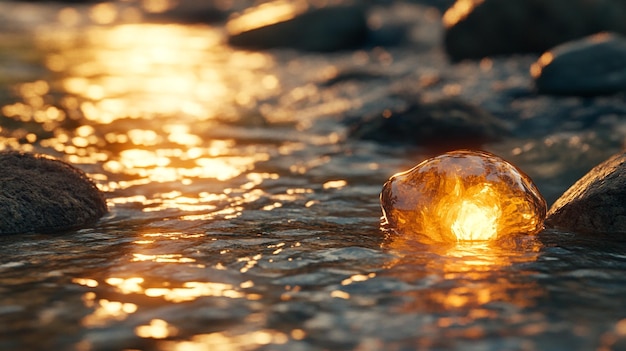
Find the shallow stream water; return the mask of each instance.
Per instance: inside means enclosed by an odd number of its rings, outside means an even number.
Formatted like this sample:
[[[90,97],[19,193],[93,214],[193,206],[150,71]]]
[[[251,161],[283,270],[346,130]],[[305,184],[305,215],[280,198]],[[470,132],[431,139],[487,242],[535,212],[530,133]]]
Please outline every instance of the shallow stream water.
[[[69,232],[0,237],[0,350],[109,350],[132,349],[181,350],[613,350],[626,348],[626,241],[550,230],[534,236],[516,238],[505,243],[428,246],[385,239],[379,227],[380,211],[378,196],[385,179],[424,160],[430,153],[418,147],[390,146],[348,138],[345,119],[401,105],[394,92],[407,88],[426,101],[453,96],[478,104],[502,119],[512,130],[511,135],[484,148],[513,162],[534,178],[549,204],[590,168],[621,149],[626,133],[626,103],[623,96],[584,98],[535,96],[527,69],[536,57],[527,56],[448,64],[440,46],[439,11],[405,3],[372,11],[378,21],[411,19],[409,40],[404,45],[328,54],[301,53],[287,50],[252,52],[227,47],[223,26],[143,22],[133,6],[103,4],[76,8],[61,5],[0,2],[2,21],[0,36],[0,146],[51,154],[84,169],[107,195],[110,213],[92,228]]]

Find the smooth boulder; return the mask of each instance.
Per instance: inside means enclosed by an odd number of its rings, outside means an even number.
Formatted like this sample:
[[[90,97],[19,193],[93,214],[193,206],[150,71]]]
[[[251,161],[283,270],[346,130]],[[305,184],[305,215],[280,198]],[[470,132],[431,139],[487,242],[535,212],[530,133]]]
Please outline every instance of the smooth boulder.
[[[255,8],[250,9],[245,13],[230,20],[226,25],[229,32],[228,42],[233,46],[248,49],[290,48],[305,51],[313,51],[326,52],[351,49],[361,46],[366,42],[369,32],[364,7],[359,5],[343,5],[301,9],[295,8],[286,8],[284,3],[280,2],[262,4]],[[275,18],[269,19],[263,13],[274,14]]]
[[[36,232],[55,232],[85,227],[94,223],[107,212],[107,205],[102,193],[88,177],[84,172],[66,163],[45,156],[13,151],[1,151],[0,156],[0,234],[12,234]]]
[[[448,98],[432,102],[413,102],[405,109],[398,111],[387,110],[381,114],[359,120],[350,127],[350,136],[357,139],[372,140],[384,143],[422,146],[437,151],[444,151],[462,148],[479,148],[485,143],[498,140],[508,132],[503,123],[493,115],[476,105],[454,98]]]
[[[626,1],[620,0],[458,0],[444,15],[443,20],[446,28],[444,36],[445,48],[453,62],[465,59],[478,59],[489,56],[522,53],[541,53],[559,44],[603,31],[610,31],[626,34]]]
[[[615,155],[606,161],[595,167],[568,189],[552,206],[547,215],[546,226],[578,232],[601,233],[626,233],[626,152],[619,154]]]
[[[616,93],[626,91],[626,37],[611,33],[601,33],[560,45],[543,54],[531,67],[531,73],[534,78],[537,91],[544,94],[589,96]]]

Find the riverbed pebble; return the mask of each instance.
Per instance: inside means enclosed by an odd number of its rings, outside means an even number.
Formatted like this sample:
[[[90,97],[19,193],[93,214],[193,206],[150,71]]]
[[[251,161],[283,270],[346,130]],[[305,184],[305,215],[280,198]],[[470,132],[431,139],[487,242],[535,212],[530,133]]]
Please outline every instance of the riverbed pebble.
[[[626,233],[626,183],[626,151],[612,157],[595,167],[573,185],[553,204],[548,213],[546,224],[551,227],[579,232],[610,233]]]
[[[366,41],[369,32],[364,7],[359,5],[348,5],[328,6],[303,10],[293,9],[285,9],[285,20],[278,18],[267,24],[261,13],[273,9],[275,14],[279,9],[283,9],[284,3],[265,3],[249,10],[241,15],[230,20],[227,25],[229,32],[228,42],[233,46],[249,49],[289,48],[306,51],[314,51],[327,52],[354,48],[360,46]],[[287,15],[288,10],[293,11],[295,16]]]
[[[626,2],[622,0],[591,1],[587,0],[506,0],[458,0],[444,15],[443,20],[446,27],[445,36],[445,48],[452,60],[475,59],[496,55],[504,55],[529,52],[540,53],[556,45],[602,31],[612,31],[626,34]]]
[[[607,33],[601,33],[562,44],[544,53],[531,67],[531,73],[535,79],[535,85],[538,92],[542,93],[560,95],[580,95],[585,96],[616,93],[622,91],[626,91],[626,38],[617,34]]]
[[[84,172],[64,162],[44,156],[12,151],[1,151],[0,156],[0,234],[12,234],[34,232],[55,232],[88,226],[96,221],[107,212],[107,206],[103,195]]]
[[[358,139],[371,140],[389,144],[417,145],[436,150],[466,148],[479,148],[483,143],[497,140],[508,133],[504,123],[485,110],[478,106],[456,98],[445,98],[431,102],[412,102],[406,108],[395,110],[385,110],[380,114],[359,120],[351,126],[351,136]]]

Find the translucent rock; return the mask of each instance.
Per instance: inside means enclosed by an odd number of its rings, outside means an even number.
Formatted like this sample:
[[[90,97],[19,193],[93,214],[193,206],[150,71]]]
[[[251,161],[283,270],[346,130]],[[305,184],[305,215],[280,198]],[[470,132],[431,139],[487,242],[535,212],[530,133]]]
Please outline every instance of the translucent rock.
[[[415,237],[416,240],[429,242],[482,241],[517,234],[534,234],[542,230],[546,212],[546,203],[531,179],[516,167],[504,160],[490,153],[461,150],[451,152],[426,160],[408,171],[396,174],[385,183],[380,197],[384,218],[383,226],[399,235]]]

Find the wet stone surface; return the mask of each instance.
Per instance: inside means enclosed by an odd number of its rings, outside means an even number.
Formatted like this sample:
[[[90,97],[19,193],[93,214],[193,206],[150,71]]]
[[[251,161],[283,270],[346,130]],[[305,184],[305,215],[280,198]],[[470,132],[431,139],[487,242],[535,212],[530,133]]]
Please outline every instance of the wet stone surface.
[[[535,94],[529,69],[539,55],[494,58],[450,64],[442,46],[441,11],[404,2],[367,8],[368,24],[402,23],[406,36],[399,45],[320,54],[276,49],[255,52],[228,46],[225,23],[188,24],[142,21],[140,1],[75,5],[52,3],[0,2],[0,47],[0,71],[0,146],[53,155],[82,169],[105,194],[110,212],[92,227],[50,235],[42,233],[0,237],[0,350],[220,349],[241,350],[442,350],[618,350],[624,342],[626,245],[620,238],[597,238],[567,230],[550,230],[483,245],[430,245],[387,238],[380,228],[379,194],[386,179],[434,155],[427,147],[349,138],[349,119],[405,109],[407,101],[434,102],[454,98],[479,107],[504,124],[510,133],[481,146],[526,171],[550,205],[592,167],[620,151],[626,135],[624,96],[558,97]]]
[[[626,209],[623,204],[626,199],[625,187],[626,183],[626,154],[622,153],[613,156],[609,159],[593,168],[590,172],[580,179],[555,202],[549,212],[548,221],[549,225],[573,231],[604,234],[609,233],[626,233]]]
[[[36,155],[11,151],[1,151],[0,156],[0,234],[19,234],[29,232],[58,232],[92,225],[107,212],[107,206],[103,195],[85,173],[64,162],[41,155]]]
[[[465,59],[479,59],[484,57],[525,53],[540,53],[560,44],[600,32],[613,32],[626,34],[626,4],[619,0],[594,1],[578,0],[514,0],[503,2],[496,0],[466,0],[457,2],[445,13],[444,20],[446,27],[444,43],[446,50],[453,60],[458,61]]]
[[[307,51],[316,51],[325,52],[350,49],[362,46],[368,37],[369,31],[366,21],[364,6],[358,5],[344,6],[308,7],[299,12],[296,5],[294,5],[293,16],[287,16],[274,22],[264,23],[265,18],[262,14],[273,10],[279,12],[286,6],[287,2],[268,2],[255,8],[251,8],[240,16],[232,19],[227,23],[227,28],[231,29],[228,41],[231,45],[249,49],[289,48]]]
[[[381,195],[381,201],[386,229],[390,231],[389,235],[417,241],[434,242],[479,241],[494,240],[518,234],[529,235],[535,234],[543,229],[543,222],[547,210],[545,201],[530,178],[510,163],[492,154],[465,150],[449,152],[424,161],[410,170],[392,176],[384,185]]]
[[[611,33],[602,33],[560,45],[543,54],[531,68],[531,72],[535,78],[535,85],[538,92],[547,94],[576,95],[586,96],[604,94],[613,94],[626,91],[626,37]]]
[[[505,124],[500,120],[481,108],[460,100],[450,99],[445,99],[428,103],[415,102],[398,111],[384,110],[381,114],[363,118],[351,123],[349,136],[353,138],[379,141],[387,144],[408,145],[418,145],[431,150],[480,149],[483,144],[500,140],[509,133]]]

